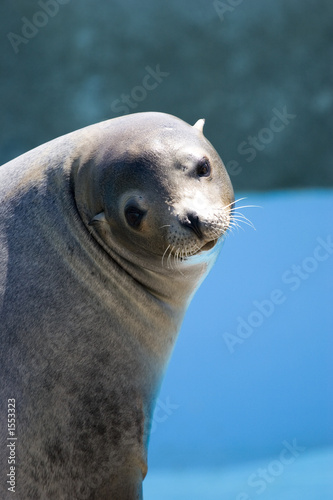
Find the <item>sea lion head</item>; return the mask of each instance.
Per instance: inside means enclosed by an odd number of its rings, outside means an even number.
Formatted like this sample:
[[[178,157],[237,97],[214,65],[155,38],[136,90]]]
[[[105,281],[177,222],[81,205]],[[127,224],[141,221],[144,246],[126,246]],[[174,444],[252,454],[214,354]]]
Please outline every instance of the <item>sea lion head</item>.
[[[221,159],[213,147],[203,134],[204,119],[192,126],[173,116],[162,113],[139,113],[115,119],[99,124],[100,145],[79,168],[77,174],[75,195],[80,214],[94,236],[103,243],[104,248],[111,249],[129,260],[139,257],[140,262],[158,262],[162,267],[187,261],[196,255],[203,255],[217,245],[230,225],[234,196],[231,182]]]

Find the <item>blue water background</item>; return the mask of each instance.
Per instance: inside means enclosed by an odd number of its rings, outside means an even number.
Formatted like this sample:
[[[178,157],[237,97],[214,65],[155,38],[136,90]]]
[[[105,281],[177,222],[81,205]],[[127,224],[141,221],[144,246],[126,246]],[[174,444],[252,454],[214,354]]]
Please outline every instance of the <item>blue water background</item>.
[[[149,450],[149,472],[144,484],[145,499],[222,500],[278,499],[333,500],[333,249],[329,246],[333,239],[333,190],[310,190],[252,194],[239,204],[257,205],[261,207],[240,210],[254,223],[256,231],[245,225],[227,238],[217,262],[191,303],[169,365],[156,408]],[[286,442],[300,450],[292,463],[284,464],[280,460]],[[267,470],[266,480],[256,476],[260,468]],[[266,317],[258,308],[258,303],[266,307]],[[249,326],[240,329],[240,322]],[[252,484],[247,483],[252,473]],[[236,343],[226,341],[236,338]]]

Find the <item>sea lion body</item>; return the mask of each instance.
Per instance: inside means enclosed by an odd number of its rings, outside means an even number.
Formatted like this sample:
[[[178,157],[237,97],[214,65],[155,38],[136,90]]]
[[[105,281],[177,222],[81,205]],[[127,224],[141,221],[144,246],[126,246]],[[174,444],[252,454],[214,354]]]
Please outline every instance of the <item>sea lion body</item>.
[[[12,443],[14,451],[15,493],[20,500],[82,499],[117,500],[142,498],[142,482],[147,470],[147,446],[152,413],[162,377],[189,301],[215,259],[223,236],[230,222],[230,207],[233,201],[232,187],[219,156],[199,130],[172,116],[160,113],[140,113],[96,124],[51,141],[0,167],[0,384],[2,411],[9,400],[15,404],[14,427],[1,426],[0,471],[0,498],[12,498],[8,442]],[[213,171],[207,179],[207,163]],[[200,206],[207,215],[199,215]]]

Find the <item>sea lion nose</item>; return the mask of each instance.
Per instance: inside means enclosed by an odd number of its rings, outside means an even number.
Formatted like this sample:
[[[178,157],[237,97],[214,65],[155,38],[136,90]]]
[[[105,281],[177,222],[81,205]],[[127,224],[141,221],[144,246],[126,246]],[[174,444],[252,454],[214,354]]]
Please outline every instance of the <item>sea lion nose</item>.
[[[194,212],[190,212],[192,213],[188,213],[182,222],[183,225],[192,229],[199,239],[203,239],[203,235],[200,226],[200,221],[199,216]]]

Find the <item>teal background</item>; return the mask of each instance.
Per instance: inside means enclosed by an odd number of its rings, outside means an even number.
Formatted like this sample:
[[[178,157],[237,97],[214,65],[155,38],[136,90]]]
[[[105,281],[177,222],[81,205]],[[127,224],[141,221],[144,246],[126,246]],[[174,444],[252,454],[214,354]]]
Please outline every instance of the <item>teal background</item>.
[[[162,111],[173,114],[191,123],[206,117],[205,133],[220,154],[230,172],[235,189],[244,191],[333,185],[332,150],[331,145],[333,128],[332,45],[333,32],[332,27],[333,4],[328,0],[229,0],[225,1],[203,0],[182,1],[122,0],[2,0],[0,7],[0,126],[1,130],[0,164],[46,141],[89,124],[123,114],[124,108],[131,112]],[[278,132],[269,131],[275,110],[281,113],[284,108],[295,117]],[[147,82],[151,90],[144,89],[142,85],[147,74],[147,67],[159,69],[167,75],[152,89],[154,80]],[[122,95],[133,95],[130,106],[122,104]],[[16,40],[20,35],[25,41]]]

